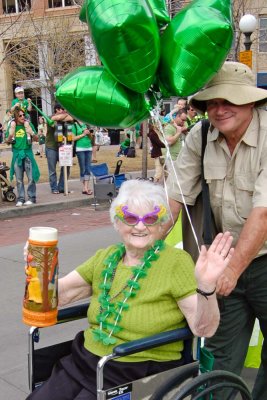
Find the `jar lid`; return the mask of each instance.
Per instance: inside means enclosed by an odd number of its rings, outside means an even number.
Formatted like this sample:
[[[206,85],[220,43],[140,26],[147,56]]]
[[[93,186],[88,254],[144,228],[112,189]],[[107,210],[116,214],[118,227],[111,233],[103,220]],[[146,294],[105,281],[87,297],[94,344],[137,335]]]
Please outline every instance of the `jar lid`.
[[[58,240],[58,231],[56,228],[48,227],[31,227],[29,230],[29,239],[31,240],[44,242],[49,241],[53,241]]]

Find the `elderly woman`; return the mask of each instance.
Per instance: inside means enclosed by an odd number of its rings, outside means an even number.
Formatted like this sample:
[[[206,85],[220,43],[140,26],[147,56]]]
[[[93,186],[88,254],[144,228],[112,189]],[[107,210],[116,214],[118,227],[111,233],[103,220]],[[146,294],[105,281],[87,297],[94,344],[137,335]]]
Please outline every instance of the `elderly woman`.
[[[166,246],[162,239],[165,224],[169,218],[168,206],[164,190],[161,186],[145,181],[130,180],[123,184],[118,195],[111,204],[110,217],[123,242],[98,251],[95,255],[59,281],[59,300],[61,305],[92,296],[88,313],[89,327],[83,332],[78,333],[74,341],[71,355],[64,358],[55,367],[49,380],[27,398],[52,400],[75,399],[96,399],[96,368],[99,358],[110,353],[115,345],[184,326],[188,323],[193,333],[199,336],[212,336],[216,330],[219,322],[219,313],[215,291],[217,279],[227,265],[233,253],[231,248],[232,238],[229,233],[218,234],[208,251],[203,246],[195,269],[191,258],[185,251]],[[112,387],[183,364],[181,356],[183,342],[178,342],[149,350],[109,362],[105,368],[105,388]]]

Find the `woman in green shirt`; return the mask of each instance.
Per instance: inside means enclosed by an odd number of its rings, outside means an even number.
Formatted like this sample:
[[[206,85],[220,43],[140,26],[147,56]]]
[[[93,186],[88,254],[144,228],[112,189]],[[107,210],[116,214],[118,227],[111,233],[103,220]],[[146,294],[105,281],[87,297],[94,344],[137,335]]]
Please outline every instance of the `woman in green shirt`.
[[[59,280],[59,304],[64,305],[74,301],[91,296],[91,302],[88,312],[89,326],[84,332],[80,332],[74,340],[71,355],[64,358],[55,367],[49,380],[27,398],[56,400],[79,399],[96,400],[96,368],[99,358],[110,353],[115,345],[184,326],[188,323],[193,333],[199,336],[212,336],[216,330],[219,322],[219,313],[215,291],[217,279],[227,265],[233,253],[231,248],[232,238],[229,232],[218,235],[208,250],[203,246],[195,268],[191,258],[185,251],[166,246],[162,239],[165,231],[164,226],[170,217],[165,192],[161,186],[147,181],[129,180],[122,184],[118,195],[111,204],[110,214],[115,230],[121,235],[122,243],[98,251],[95,256],[85,262],[75,270]],[[105,368],[104,388],[112,387],[183,364],[182,356],[183,342],[176,342],[128,356],[109,362]]]

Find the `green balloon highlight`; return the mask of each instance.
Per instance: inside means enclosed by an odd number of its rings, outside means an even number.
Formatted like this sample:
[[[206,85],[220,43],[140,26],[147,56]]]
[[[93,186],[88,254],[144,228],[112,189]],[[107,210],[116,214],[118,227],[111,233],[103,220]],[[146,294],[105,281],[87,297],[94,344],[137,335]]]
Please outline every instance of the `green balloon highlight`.
[[[129,1],[121,0],[91,0],[86,2],[86,11],[82,8],[80,18],[86,18],[101,61],[111,75],[121,83],[132,90],[141,93],[145,93],[151,85],[154,79],[156,71],[158,67],[160,52],[160,41],[159,32],[156,19],[149,5],[146,0],[133,0]]]
[[[171,19],[170,18],[167,8],[166,1],[164,0],[147,0],[147,1],[151,7],[152,10],[155,16],[157,21],[160,25],[163,24],[169,23]]]
[[[148,106],[142,94],[136,93],[128,89],[115,80],[103,67],[97,65],[92,67],[81,67],[67,75],[57,84],[56,99],[71,115],[80,120],[93,125],[111,128],[128,128],[149,117]]]
[[[222,64],[225,60],[232,44],[233,38],[233,32],[231,0],[196,0],[180,11],[172,20],[164,32],[161,39],[161,58],[158,73],[160,83],[162,90],[167,92],[172,95],[187,96],[196,92],[204,86],[220,68]]]

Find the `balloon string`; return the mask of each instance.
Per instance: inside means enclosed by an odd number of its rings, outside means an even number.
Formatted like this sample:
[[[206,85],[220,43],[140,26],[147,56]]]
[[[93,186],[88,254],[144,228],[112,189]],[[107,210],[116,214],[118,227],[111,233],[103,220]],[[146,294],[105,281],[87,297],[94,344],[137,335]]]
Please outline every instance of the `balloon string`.
[[[157,101],[157,106],[152,110],[150,112],[154,124],[155,124],[161,135],[160,139],[164,144],[166,148],[166,154],[165,161],[163,167],[167,167],[167,171],[170,170],[169,173],[173,173],[174,177],[179,189],[182,198],[182,202],[184,206],[193,236],[199,252],[200,252],[200,248],[195,230],[192,221],[185,199],[177,174],[170,152],[170,147],[166,139],[166,138],[161,121],[159,117],[159,113],[160,107]],[[169,203],[169,197],[166,183],[165,174],[164,176],[164,187],[166,196]],[[171,211],[170,213],[173,224],[174,226],[174,222]]]

